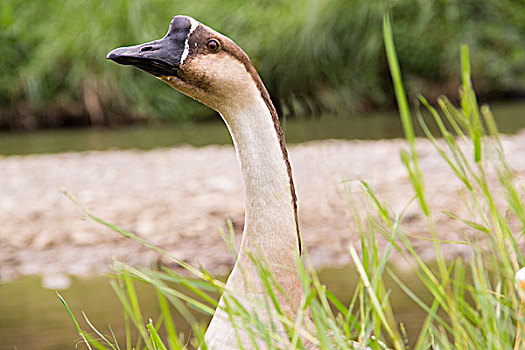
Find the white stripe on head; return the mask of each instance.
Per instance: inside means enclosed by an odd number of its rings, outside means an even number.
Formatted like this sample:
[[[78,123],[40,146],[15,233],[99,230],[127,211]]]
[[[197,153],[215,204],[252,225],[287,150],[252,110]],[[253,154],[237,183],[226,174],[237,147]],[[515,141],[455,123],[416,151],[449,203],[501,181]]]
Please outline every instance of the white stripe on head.
[[[197,27],[199,23],[194,19],[192,17],[188,17],[189,21],[190,19],[191,27],[185,42],[184,50],[181,56],[181,59],[180,64],[182,65],[187,57],[189,53],[189,45],[188,41],[190,36]]]

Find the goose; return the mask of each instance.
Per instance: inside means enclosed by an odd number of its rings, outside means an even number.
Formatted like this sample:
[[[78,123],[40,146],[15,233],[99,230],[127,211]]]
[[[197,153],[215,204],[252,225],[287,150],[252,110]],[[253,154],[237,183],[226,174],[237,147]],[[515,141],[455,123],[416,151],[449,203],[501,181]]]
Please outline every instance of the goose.
[[[297,215],[297,200],[288,153],[276,110],[262,81],[245,52],[230,39],[188,16],[174,16],[171,21],[167,34],[161,39],[135,46],[115,48],[106,58],[123,65],[132,65],[153,75],[173,88],[218,112],[224,121],[231,135],[242,172],[245,191],[245,223],[237,260],[227,280],[226,289],[232,292],[237,299],[248,305],[248,309],[264,313],[257,302],[263,299],[268,290],[260,281],[253,258],[262,259],[283,291],[276,294],[280,305],[293,317],[298,313],[303,295],[303,289],[297,271],[297,259],[301,252],[301,245]],[[246,333],[237,334],[224,308],[224,300],[222,296],[205,334],[204,339],[208,349],[226,349],[253,348],[253,342]],[[315,346],[307,342],[306,348],[314,350]],[[257,346],[264,348],[262,340]]]

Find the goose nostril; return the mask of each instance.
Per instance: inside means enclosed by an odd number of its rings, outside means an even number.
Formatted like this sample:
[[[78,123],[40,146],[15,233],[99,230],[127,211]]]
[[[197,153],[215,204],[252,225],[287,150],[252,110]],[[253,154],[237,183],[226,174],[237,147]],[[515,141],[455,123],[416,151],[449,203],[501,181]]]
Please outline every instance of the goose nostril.
[[[154,51],[154,48],[151,46],[144,46],[146,47],[142,47],[140,50],[140,52],[153,51]]]

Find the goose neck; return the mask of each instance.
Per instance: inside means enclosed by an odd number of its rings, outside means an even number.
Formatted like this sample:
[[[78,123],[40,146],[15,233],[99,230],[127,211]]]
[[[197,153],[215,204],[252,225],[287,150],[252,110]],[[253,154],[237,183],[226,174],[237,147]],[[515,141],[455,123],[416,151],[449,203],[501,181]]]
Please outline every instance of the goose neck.
[[[282,261],[278,256],[290,255],[293,259],[297,250],[298,243],[290,175],[285,154],[271,112],[261,96],[236,108],[231,108],[221,113],[230,131],[243,175],[246,199],[245,225],[241,247],[240,257],[246,249],[263,253],[266,259],[270,260],[274,257]]]

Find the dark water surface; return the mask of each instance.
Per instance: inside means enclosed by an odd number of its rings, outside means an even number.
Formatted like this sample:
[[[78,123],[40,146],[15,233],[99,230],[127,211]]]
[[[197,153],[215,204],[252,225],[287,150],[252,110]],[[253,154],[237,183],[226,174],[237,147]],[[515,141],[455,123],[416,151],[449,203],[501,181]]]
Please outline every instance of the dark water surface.
[[[231,144],[231,139],[222,121],[218,120],[214,122],[180,125],[138,126],[115,129],[71,129],[51,130],[22,133],[0,133],[0,155],[28,154],[39,153],[53,153],[69,151],[102,150],[114,148],[121,149],[137,148],[146,150],[155,148],[186,144],[200,147],[212,144]],[[402,125],[396,111],[374,112],[352,116],[326,116],[319,118],[303,118],[288,120],[281,123],[288,143],[297,143],[311,140],[326,139],[364,139],[371,140],[403,137]],[[496,118],[500,132],[505,133],[514,133],[521,129],[525,128],[525,102],[507,102],[491,104],[491,108]],[[417,134],[422,135],[421,131],[415,122]]]
[[[74,349],[79,337],[72,321],[54,291],[42,288],[40,277],[23,277],[13,282],[0,284],[0,349],[21,349],[59,350]],[[124,338],[125,331],[123,311],[121,305],[109,283],[111,278],[101,276],[86,278],[73,277],[70,288],[59,292],[65,298],[77,319],[83,320],[82,311],[84,311],[91,322],[106,336],[111,336],[109,324],[117,336],[121,348],[126,348]],[[387,288],[392,290],[390,296],[398,322],[403,322],[410,338],[414,338],[423,322],[425,315],[391,280],[387,280]],[[344,303],[350,302],[359,278],[354,268],[326,269],[318,273],[323,284]],[[137,292],[140,297],[140,303],[145,322],[149,317],[157,321],[159,314],[155,294],[149,286],[137,283]],[[424,287],[415,275],[398,273],[398,276],[425,300]],[[175,319],[177,330],[187,333],[189,329],[182,318]],[[200,318],[203,322],[208,320],[207,316],[201,314]],[[82,320],[81,325],[87,330],[88,326]],[[85,345],[79,345],[78,349],[84,349]]]

